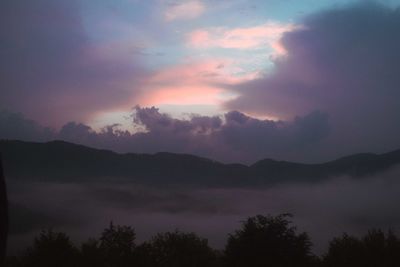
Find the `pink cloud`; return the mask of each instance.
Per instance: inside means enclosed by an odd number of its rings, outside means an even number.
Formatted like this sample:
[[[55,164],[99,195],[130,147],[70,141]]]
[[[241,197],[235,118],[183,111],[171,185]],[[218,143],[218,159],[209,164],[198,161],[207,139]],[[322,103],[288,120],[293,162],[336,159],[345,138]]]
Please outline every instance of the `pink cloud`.
[[[209,48],[214,47],[240,49],[251,49],[258,48],[269,45],[272,48],[279,54],[285,54],[286,51],[279,41],[283,34],[283,33],[291,31],[299,27],[295,25],[275,22],[268,22],[262,25],[251,27],[237,28],[229,29],[222,27],[195,30],[188,35],[187,44],[196,48]]]
[[[218,95],[222,92],[220,88],[197,84],[198,85],[186,86],[184,85],[182,86],[164,87],[142,98],[140,102],[145,106],[162,105],[168,104],[171,105],[198,105],[202,104],[211,105],[216,105],[220,102],[218,99]]]
[[[193,19],[198,17],[204,13],[205,9],[205,8],[204,4],[200,1],[192,0],[194,1],[183,1],[179,3],[170,4],[168,8],[166,9],[164,14],[166,22],[167,21],[180,20],[184,20]]]
[[[203,104],[220,105],[226,98],[224,85],[231,84],[235,84],[254,79],[256,74],[252,74],[237,76],[234,73],[235,67],[233,61],[228,59],[210,59],[201,61],[190,62],[166,68],[156,73],[147,81],[143,91],[144,93],[137,102],[143,106],[169,104],[182,105]]]

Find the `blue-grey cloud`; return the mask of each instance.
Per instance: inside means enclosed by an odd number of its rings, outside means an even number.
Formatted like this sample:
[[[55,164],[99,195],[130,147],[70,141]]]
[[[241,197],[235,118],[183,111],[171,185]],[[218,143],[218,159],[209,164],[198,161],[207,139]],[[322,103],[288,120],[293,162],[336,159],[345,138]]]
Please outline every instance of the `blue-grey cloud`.
[[[391,8],[369,1],[322,12],[306,17],[303,22],[303,27],[284,35],[282,42],[288,52],[287,58],[278,59],[275,63],[275,70],[259,79],[232,87],[240,96],[226,105],[230,108],[244,111],[262,113],[283,118],[288,118],[305,114],[317,109],[330,114],[332,130],[330,137],[318,150],[319,157],[329,157],[340,154],[353,153],[357,151],[370,151],[381,152],[400,147],[400,123],[400,106],[398,100],[400,96],[400,37],[398,33],[400,28],[400,8]]]
[[[69,120],[83,120],[99,110],[103,111],[114,107],[123,105],[139,91],[138,87],[146,73],[134,54],[120,55],[121,51],[111,47],[107,50],[98,43],[94,43],[88,36],[81,19],[78,1],[44,0],[27,1],[19,0],[5,0],[0,2],[0,30],[1,34],[0,51],[0,107],[29,114],[31,118],[47,123],[58,126]]]
[[[55,136],[55,132],[51,128],[45,127],[36,122],[36,121],[25,118],[23,114],[11,112],[4,110],[0,112],[0,135],[2,139],[13,139],[29,141],[47,141],[53,139]]]
[[[127,131],[119,130],[118,125],[111,125],[97,132],[90,127],[82,123],[70,122],[66,124],[58,131],[47,128],[18,114],[4,111],[0,113],[0,132],[0,138],[11,139],[17,139],[33,141],[45,141],[58,139],[100,148],[105,148],[120,152],[153,153],[163,151],[194,154],[226,162],[243,162],[250,163],[263,158],[270,157],[281,159],[294,159],[301,160],[303,153],[328,136],[330,132],[329,117],[321,112],[315,111],[303,117],[297,117],[291,121],[276,121],[253,118],[237,111],[227,112],[223,117],[194,115],[187,119],[179,119],[173,118],[167,114],[159,112],[157,108],[146,108],[136,107],[132,115],[132,123],[141,127],[144,131],[133,133]]]

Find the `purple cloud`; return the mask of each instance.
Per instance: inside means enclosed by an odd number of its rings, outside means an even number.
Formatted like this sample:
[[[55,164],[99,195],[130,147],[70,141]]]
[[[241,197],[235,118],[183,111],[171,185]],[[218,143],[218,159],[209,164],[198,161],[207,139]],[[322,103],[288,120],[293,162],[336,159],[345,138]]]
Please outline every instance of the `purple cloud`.
[[[194,115],[188,119],[175,119],[166,114],[162,113],[156,108],[144,108],[136,107],[133,114],[133,123],[144,129],[144,131],[132,133],[118,129],[118,125],[111,125],[104,128],[99,132],[94,131],[91,127],[80,123],[70,122],[64,125],[59,132],[41,126],[33,121],[27,119],[20,115],[4,111],[0,113],[0,130],[0,138],[39,141],[59,139],[94,147],[114,150],[119,152],[152,153],[163,151],[194,154],[226,162],[242,162],[251,163],[257,160],[268,157],[301,160],[304,153],[330,134],[329,119],[327,115],[318,111],[313,112],[303,117],[298,117],[291,121],[280,121],[262,120],[250,117],[237,111],[227,112],[222,118],[217,116],[204,116]]]
[[[319,154],[324,157],[361,151],[371,151],[380,152],[400,147],[399,134],[400,136],[400,106],[398,102],[400,95],[400,36],[398,32],[400,28],[400,9],[393,9],[369,2],[330,10],[306,17],[301,28],[285,34],[281,42],[288,52],[287,57],[276,61],[275,70],[260,79],[233,86],[233,90],[241,95],[227,104],[227,108],[250,112],[262,113],[287,119],[316,110],[321,110],[329,114],[333,133],[319,148]]]
[[[43,123],[59,126],[69,120],[85,120],[99,110],[107,110],[127,104],[138,91],[138,87],[145,75],[145,71],[140,66],[134,54],[120,56],[118,51],[104,49],[100,44],[93,43],[88,37],[82,24],[77,1],[39,0],[35,1],[5,0],[0,3],[0,30],[2,37],[0,48],[1,59],[0,64],[0,106],[7,109],[20,111]]]
[[[25,118],[22,114],[5,111],[0,111],[0,138],[5,139],[13,139],[29,141],[46,141],[54,139],[56,135],[54,131],[50,128],[44,127],[35,121]]]

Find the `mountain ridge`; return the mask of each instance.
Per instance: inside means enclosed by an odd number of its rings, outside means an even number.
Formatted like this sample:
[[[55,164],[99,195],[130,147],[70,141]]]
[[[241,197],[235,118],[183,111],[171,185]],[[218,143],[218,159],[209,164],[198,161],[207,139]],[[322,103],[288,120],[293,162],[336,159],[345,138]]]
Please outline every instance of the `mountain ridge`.
[[[13,140],[0,140],[0,151],[3,155],[4,167],[7,175],[11,179],[22,180],[58,182],[124,181],[158,185],[178,184],[185,185],[224,186],[268,186],[279,183],[293,183],[316,182],[325,180],[335,176],[350,176],[354,178],[367,176],[384,171],[400,163],[400,150],[395,150],[384,154],[360,153],[351,155],[322,163],[311,164],[264,159],[249,165],[234,163],[225,164],[214,160],[189,154],[182,154],[166,152],[159,152],[154,154],[130,153],[121,154],[110,150],[92,148],[83,145],[57,140],[44,143]]]

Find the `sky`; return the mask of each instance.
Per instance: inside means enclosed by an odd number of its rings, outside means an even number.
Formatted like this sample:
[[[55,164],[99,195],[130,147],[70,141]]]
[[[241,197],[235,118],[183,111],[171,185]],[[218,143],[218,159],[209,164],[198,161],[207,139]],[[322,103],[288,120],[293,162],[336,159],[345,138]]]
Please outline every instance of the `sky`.
[[[362,152],[381,153],[400,148],[400,51],[400,1],[312,0],[263,1],[225,0],[148,0],[85,1],[81,0],[5,0],[0,3],[0,31],[2,35],[0,46],[0,138],[44,141],[59,139],[122,152],[154,153],[160,151],[195,154],[226,162],[250,163],[266,157],[306,162],[324,161],[348,154]]]

